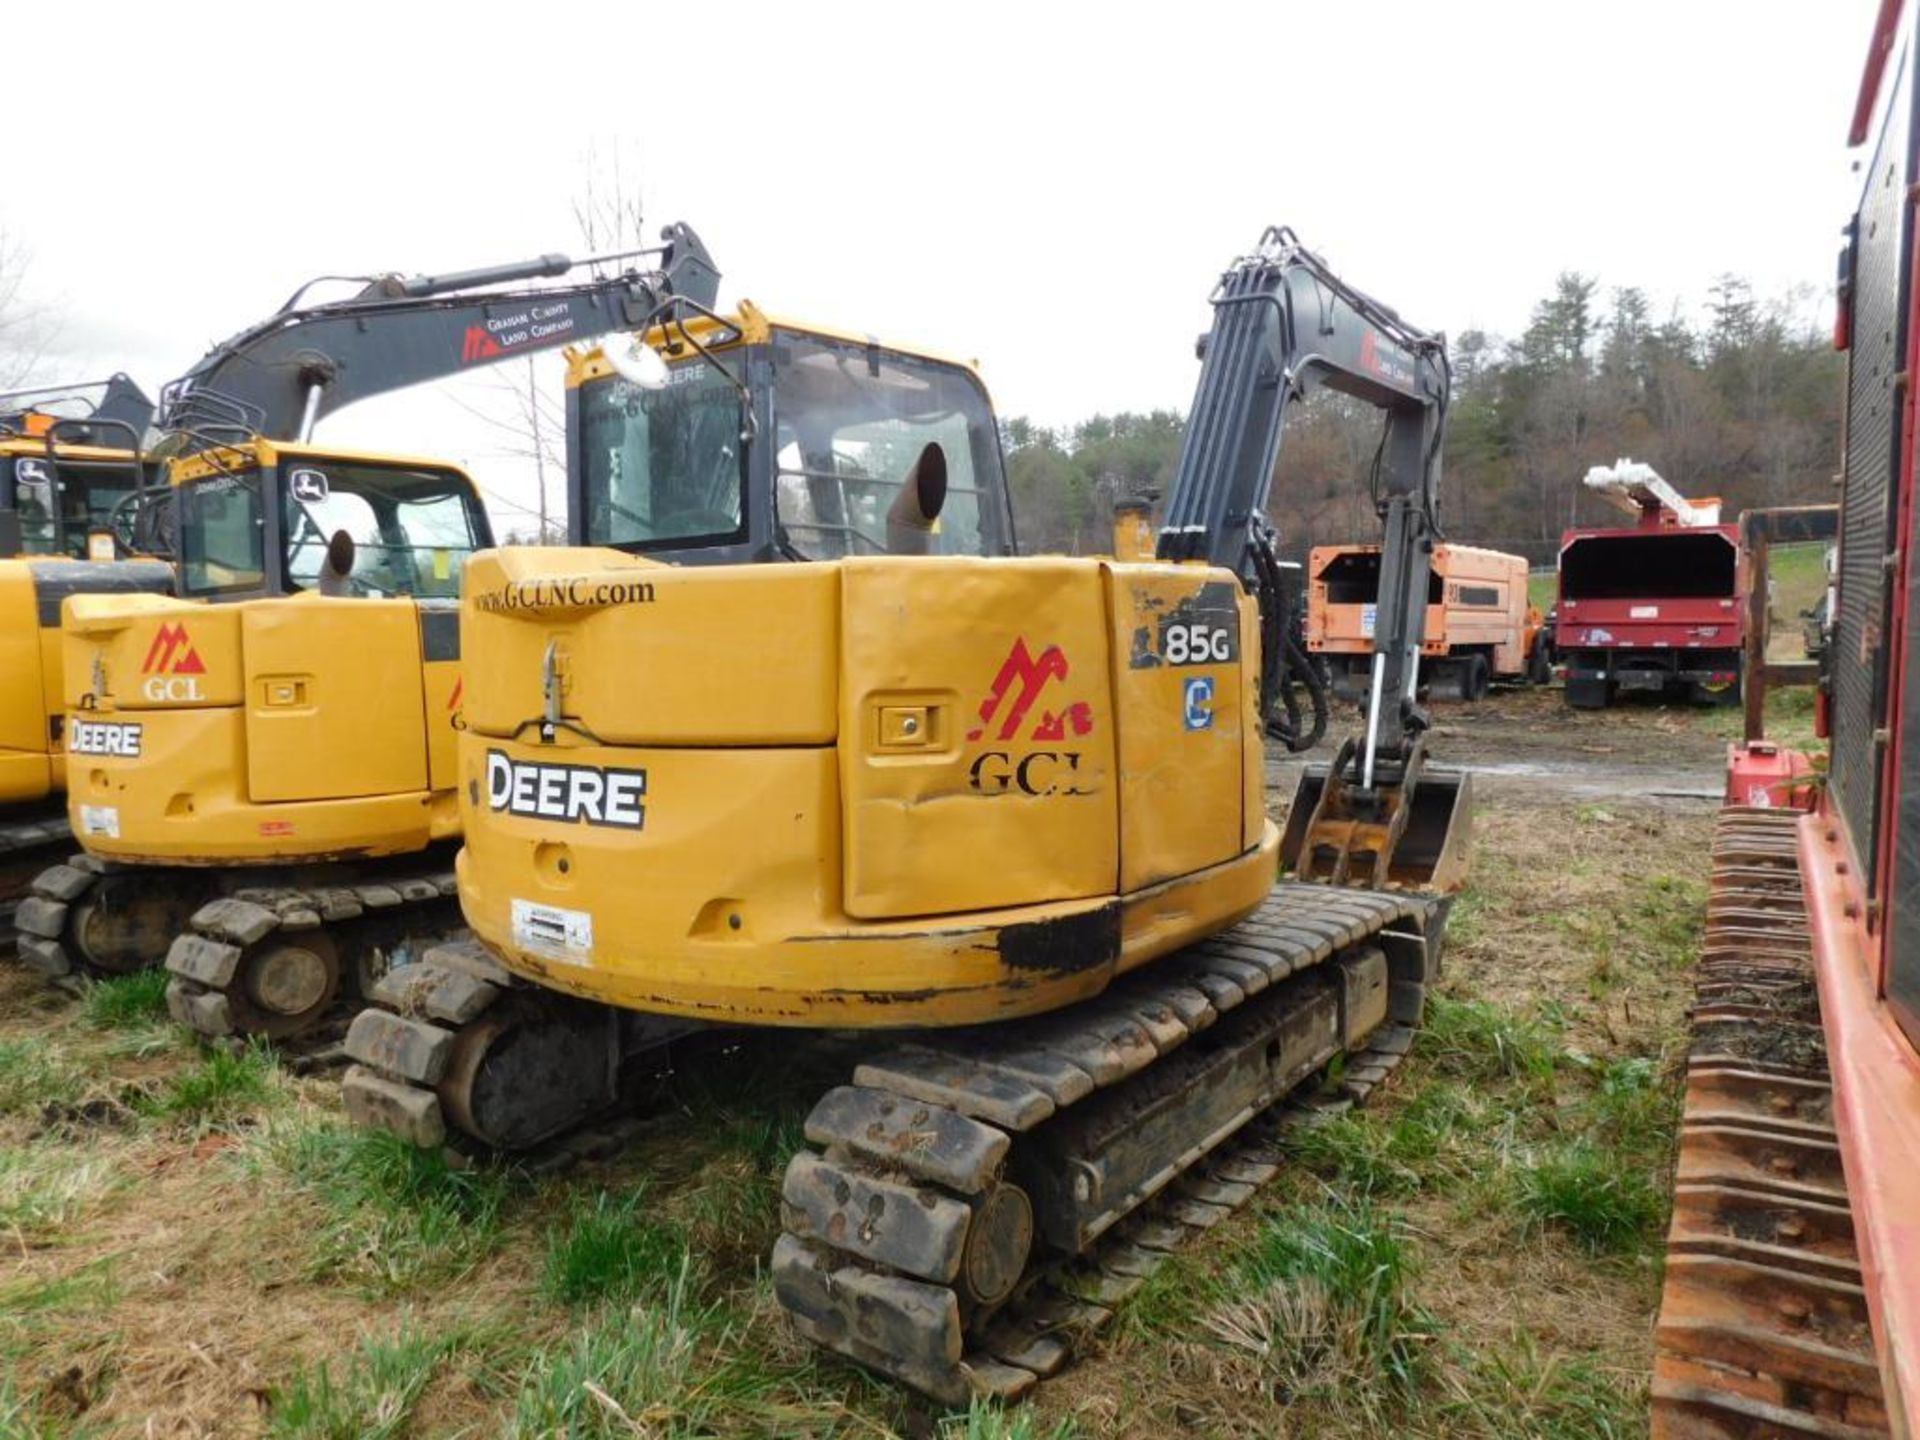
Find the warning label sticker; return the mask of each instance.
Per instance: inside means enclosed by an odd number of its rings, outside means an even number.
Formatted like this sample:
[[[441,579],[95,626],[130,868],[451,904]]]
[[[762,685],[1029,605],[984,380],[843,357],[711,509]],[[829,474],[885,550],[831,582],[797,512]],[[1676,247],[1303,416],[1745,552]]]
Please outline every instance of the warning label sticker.
[[[81,805],[80,810],[81,814],[82,834],[90,836],[102,836],[116,839],[120,837],[119,810],[114,806]]]
[[[511,922],[514,941],[531,953],[572,964],[584,965],[590,963],[593,940],[591,913],[514,898],[511,902]]]

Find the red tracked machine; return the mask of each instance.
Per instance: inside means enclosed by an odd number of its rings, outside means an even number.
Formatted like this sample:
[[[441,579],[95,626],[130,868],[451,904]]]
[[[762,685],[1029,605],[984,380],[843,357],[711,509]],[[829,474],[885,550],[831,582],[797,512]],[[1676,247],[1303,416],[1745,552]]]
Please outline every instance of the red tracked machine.
[[[1655,1367],[1653,1434],[1667,1437],[1906,1436],[1920,1396],[1920,608],[1915,375],[1920,375],[1920,287],[1916,286],[1917,153],[1915,3],[1882,0],[1852,123],[1862,195],[1844,234],[1836,344],[1847,353],[1847,411],[1836,590],[1820,685],[1825,767],[1762,740],[1735,747],[1716,839]]]

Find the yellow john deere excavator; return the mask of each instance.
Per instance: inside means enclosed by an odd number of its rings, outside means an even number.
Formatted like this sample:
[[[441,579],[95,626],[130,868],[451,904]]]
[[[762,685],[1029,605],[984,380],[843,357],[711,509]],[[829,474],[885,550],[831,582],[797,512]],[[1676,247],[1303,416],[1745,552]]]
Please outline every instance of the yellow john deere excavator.
[[[342,984],[365,984],[417,937],[439,937],[458,922],[446,844],[459,834],[451,791],[459,694],[456,596],[467,557],[493,543],[483,505],[465,473],[434,461],[317,448],[308,438],[317,419],[361,398],[643,322],[675,283],[711,299],[718,277],[693,232],[676,225],[658,251],[659,268],[526,291],[494,287],[574,269],[565,256],[438,277],[375,277],[352,299],[303,306],[304,289],[272,316],[223,344],[164,392],[161,421],[178,538],[178,597],[78,597],[65,615],[67,695],[88,739],[69,788],[70,820],[87,853],[43,872],[17,914],[22,958],[46,973],[124,971],[168,960],[171,1012],[203,1034],[294,1034],[322,1016]]]
[[[64,806],[55,798],[64,785],[70,735],[64,711],[59,623],[62,600],[70,594],[168,589],[171,583],[165,510],[141,449],[154,412],[151,402],[124,373],[100,382],[39,388],[0,394],[0,558],[0,670],[9,678],[0,691],[0,923],[10,932],[12,909],[32,876],[71,842]]]
[[[809,1338],[946,1401],[1021,1391],[1068,1357],[1063,1333],[1093,1308],[1052,1288],[1074,1264],[1094,1265],[1097,1294],[1121,1294],[1181,1232],[1245,1198],[1275,1168],[1227,1142],[1342,1053],[1348,1092],[1362,1096],[1408,1048],[1438,956],[1446,892],[1463,879],[1466,777],[1426,771],[1415,685],[1448,385],[1444,345],[1346,284],[1282,230],[1224,276],[1157,555],[1011,558],[1009,505],[988,397],[971,371],[883,346],[680,310],[655,339],[669,371],[600,385],[592,367],[573,392],[575,536],[597,548],[492,552],[468,565],[462,610],[467,692],[457,774],[464,829],[459,899],[476,936],[388,974],[349,1031],[345,1100],[354,1119],[430,1144],[527,1147],[616,1102],[624,1072],[673,1035],[713,1023],[876,1032],[866,1061],[817,1104],[788,1171],[773,1273],[779,1299]],[[1262,734],[1277,720],[1287,618],[1267,505],[1288,403],[1324,383],[1385,411],[1376,489],[1385,529],[1376,651],[1365,730],[1304,782],[1283,836],[1265,813]],[[803,564],[660,565],[655,551],[699,540],[718,562],[772,552]],[[1275,883],[1282,850],[1306,882]]]

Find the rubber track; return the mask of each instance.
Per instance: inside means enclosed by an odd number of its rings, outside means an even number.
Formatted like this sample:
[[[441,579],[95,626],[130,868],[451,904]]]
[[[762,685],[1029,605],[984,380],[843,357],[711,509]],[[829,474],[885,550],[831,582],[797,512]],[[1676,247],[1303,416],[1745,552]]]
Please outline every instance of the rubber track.
[[[0,821],[0,939],[13,930],[16,906],[30,891],[31,880],[52,860],[72,845],[70,825],[64,811],[54,811]]]
[[[462,1031],[476,1024],[506,993],[536,989],[509,972],[478,941],[468,937],[431,948],[415,963],[389,971],[365,998],[368,1005],[354,1019],[344,1042],[345,1055],[353,1062],[343,1080],[342,1100],[354,1126],[387,1131],[423,1148],[467,1144],[449,1123],[438,1091]],[[588,1135],[571,1151],[564,1135],[551,1147],[549,1160],[603,1153],[611,1147]]]
[[[406,874],[375,873],[364,879],[311,887],[283,885],[240,888],[207,903],[194,913],[187,932],[173,940],[165,965],[171,976],[166,997],[171,1016],[209,1040],[266,1028],[248,1020],[250,1009],[243,990],[249,957],[276,936],[323,931],[337,939],[343,993],[352,991],[354,933],[364,919],[387,918],[446,904],[458,895],[453,872],[437,870]],[[452,909],[445,930],[451,935],[462,924],[456,909]],[[276,1038],[301,1032],[276,1029]]]
[[[1699,972],[1653,1380],[1652,1436],[1666,1440],[1744,1440],[1801,1435],[1863,1440],[1889,1433],[1838,1147],[1796,836],[1798,811],[1728,807],[1716,823],[1706,932]]]
[[[1278,989],[1292,977],[1387,940],[1395,949],[1388,1019],[1346,1061],[1338,1104],[1362,1102],[1407,1052],[1438,954],[1439,908],[1426,897],[1287,883],[1240,925],[1125,977],[1083,1007],[972,1033],[935,1033],[856,1069],[853,1085],[829,1093],[808,1119],[808,1139],[821,1149],[800,1152],[788,1170],[785,1230],[772,1257],[776,1294],[806,1337],[953,1405],[979,1393],[1014,1399],[1070,1362],[1076,1346],[1183,1241],[1246,1203],[1280,1166],[1272,1121],[1290,1102],[1286,1094],[1192,1142],[1141,1194],[1078,1255],[1034,1259],[1005,1306],[971,1322],[959,1287],[922,1278],[939,1265],[908,1270],[882,1260],[890,1246],[911,1250],[916,1230],[967,1224],[962,1208],[992,1194],[1016,1136],[1053,1122],[1086,1099],[1156,1073],[1152,1067],[1196,1033],[1274,987],[1275,1007],[1255,1023],[1290,1012]]]
[[[40,868],[12,917],[17,928],[16,949],[21,963],[51,982],[66,982],[69,978],[104,974],[70,951],[64,940],[69,909],[104,875],[114,868],[111,863],[83,854],[73,854],[61,863]]]

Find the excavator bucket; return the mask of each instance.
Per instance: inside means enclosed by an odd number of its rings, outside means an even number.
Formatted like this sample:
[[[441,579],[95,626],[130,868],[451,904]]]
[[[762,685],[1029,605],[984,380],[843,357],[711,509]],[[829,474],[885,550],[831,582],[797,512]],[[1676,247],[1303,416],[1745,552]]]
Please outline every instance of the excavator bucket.
[[[1281,866],[1304,879],[1445,894],[1455,893],[1465,884],[1471,840],[1472,777],[1466,772],[1420,769],[1401,787],[1382,786],[1372,801],[1355,794],[1343,783],[1332,780],[1342,762],[1307,767],[1300,778],[1282,837]]]
[[[1390,885],[1450,894],[1464,887],[1471,844],[1472,776],[1464,771],[1427,771],[1420,779],[1405,829],[1389,862]]]

